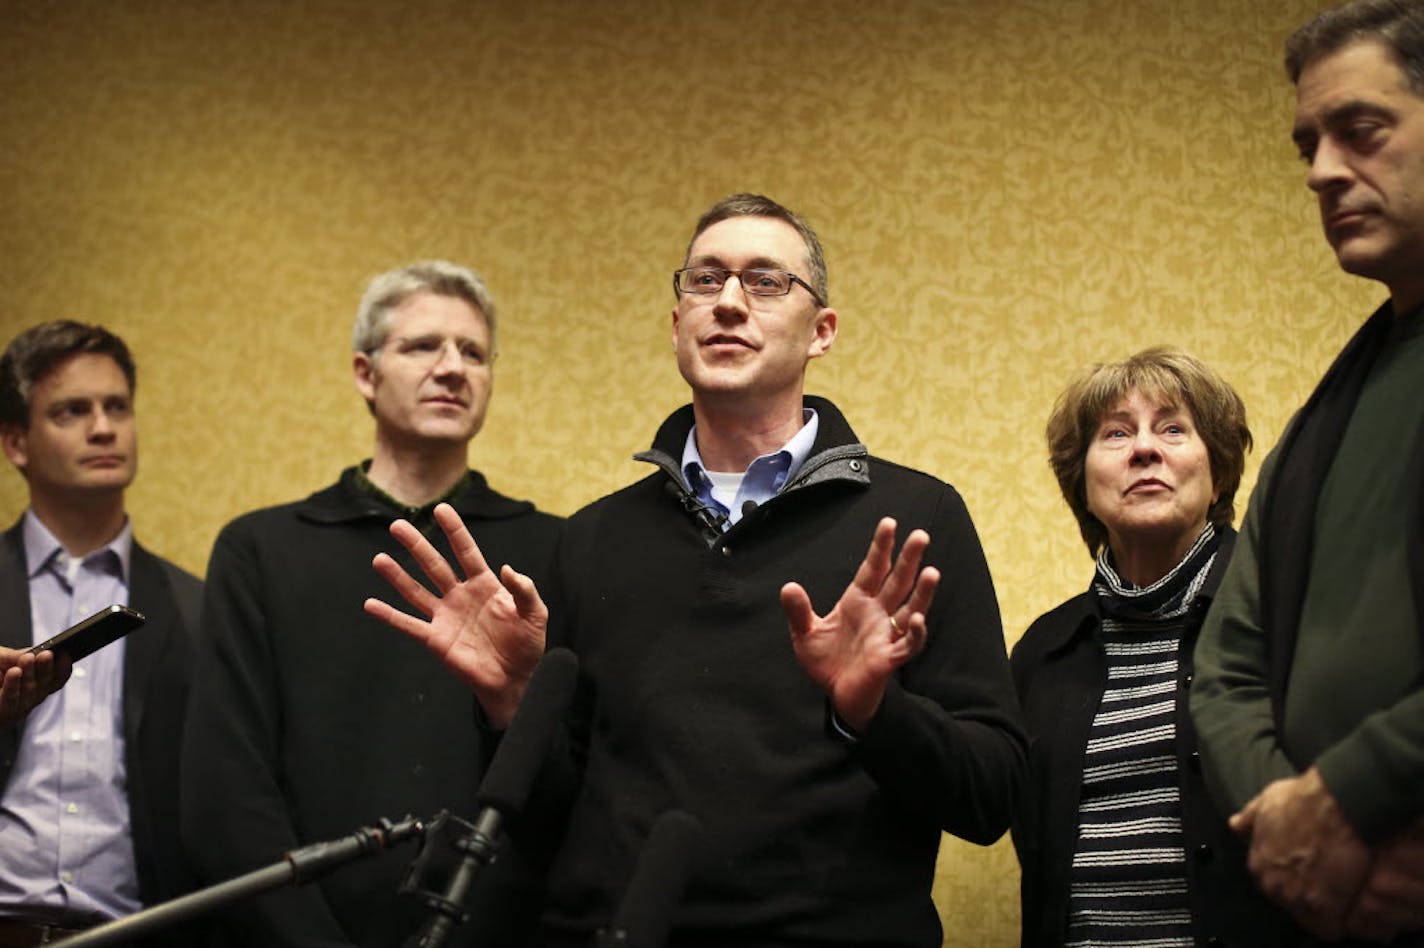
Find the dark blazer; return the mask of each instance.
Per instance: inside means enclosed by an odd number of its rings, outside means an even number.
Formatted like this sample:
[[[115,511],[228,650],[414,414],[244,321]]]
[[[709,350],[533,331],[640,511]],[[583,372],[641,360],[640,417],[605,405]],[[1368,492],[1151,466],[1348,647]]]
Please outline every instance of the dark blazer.
[[[1098,633],[1100,618],[1091,589],[1038,618],[1011,652],[1011,669],[1031,736],[1030,771],[1011,831],[1022,869],[1022,946],[1041,948],[1063,945],[1067,933],[1070,871],[1076,840],[1083,767],[1089,731],[1107,683],[1107,660]],[[1228,564],[1237,534],[1224,527],[1221,545],[1208,580],[1192,605],[1179,649],[1179,685],[1176,703],[1176,750],[1189,898],[1195,942],[1203,946],[1267,946],[1285,943],[1285,917],[1256,890],[1245,864],[1245,849],[1215,809],[1204,786],[1194,730],[1187,705],[1194,646],[1206,612]]]
[[[201,581],[134,543],[131,556],[130,605],[147,616],[147,622],[128,636],[125,655],[122,710],[131,823],[141,899],[146,905],[172,898],[193,888],[180,846],[178,832],[178,761],[186,702],[190,684],[192,642],[201,605]],[[14,648],[32,645],[31,617],[21,524],[17,524],[0,537],[0,645]],[[19,748],[22,726],[0,732],[0,785],[7,785]]]

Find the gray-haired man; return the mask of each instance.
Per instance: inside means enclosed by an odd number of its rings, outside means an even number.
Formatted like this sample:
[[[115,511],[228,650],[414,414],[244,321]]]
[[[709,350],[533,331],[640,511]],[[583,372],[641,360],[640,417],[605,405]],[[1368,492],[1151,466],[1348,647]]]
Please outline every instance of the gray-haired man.
[[[375,426],[372,459],[343,472],[338,482],[302,501],[242,515],[221,532],[211,557],[205,631],[184,750],[184,840],[205,882],[215,882],[266,864],[302,843],[344,835],[381,817],[428,816],[445,807],[457,813],[472,805],[479,777],[472,700],[417,643],[405,641],[362,613],[362,602],[380,582],[368,568],[373,555],[388,546],[388,524],[401,517],[429,527],[436,503],[455,505],[502,562],[540,571],[551,552],[558,519],[496,492],[467,463],[468,445],[483,423],[491,392],[495,334],[495,306],[479,277],[463,267],[432,260],[375,277],[360,304],[353,339],[354,383],[369,407]],[[296,946],[397,945],[420,927],[423,909],[394,893],[409,853],[394,853],[332,874],[320,884],[265,897],[233,918],[233,943]],[[486,883],[492,906],[459,932],[460,944],[503,943],[512,937],[500,928],[519,901],[514,895]]]

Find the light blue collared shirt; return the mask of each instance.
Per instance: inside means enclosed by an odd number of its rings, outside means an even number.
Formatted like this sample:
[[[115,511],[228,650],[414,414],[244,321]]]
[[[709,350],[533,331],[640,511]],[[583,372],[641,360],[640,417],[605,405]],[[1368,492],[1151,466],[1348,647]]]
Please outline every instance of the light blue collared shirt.
[[[740,477],[730,504],[722,488],[706,470],[697,447],[695,424],[688,434],[681,463],[687,486],[703,504],[721,512],[726,518],[723,530],[741,520],[746,504],[750,501],[759,506],[774,497],[800,468],[809,456],[818,431],[818,416],[813,409],[803,408],[803,426],[779,451],[756,458]]]
[[[44,924],[76,925],[130,914],[141,909],[127,795],[122,708],[124,640],[120,640],[75,663],[69,683],[38,706],[26,720],[18,754],[0,805],[0,916]],[[111,604],[128,604],[132,533],[127,521],[114,541],[80,559],[70,557],[50,531],[29,510],[22,528],[27,567],[33,641],[37,644]]]

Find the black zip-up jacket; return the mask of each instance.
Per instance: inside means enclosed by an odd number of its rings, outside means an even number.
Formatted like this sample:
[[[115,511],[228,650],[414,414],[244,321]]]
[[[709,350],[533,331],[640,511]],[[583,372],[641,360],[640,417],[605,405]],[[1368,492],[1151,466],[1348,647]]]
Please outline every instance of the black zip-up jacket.
[[[977,536],[958,492],[935,478],[871,457],[830,402],[806,397],[819,416],[818,437],[806,462],[782,491],[722,534],[686,490],[677,464],[694,418],[689,405],[667,419],[643,459],[658,467],[654,474],[575,513],[565,527],[548,596],[552,642],[571,646],[581,659],[581,696],[571,743],[583,770],[553,873],[544,944],[587,944],[587,934],[608,923],[655,818],[671,807],[692,812],[707,830],[685,897],[675,916],[671,945],[888,945],[938,948],[942,933],[930,896],[941,829],[986,845],[1005,831],[1024,762],[1025,742],[1018,721],[994,591]],[[876,716],[855,743],[840,737],[828,724],[828,700],[795,659],[778,592],[788,580],[804,584],[818,613],[828,612],[851,581],[881,517],[895,517],[901,537],[920,526],[932,536],[925,560],[944,576],[928,618],[927,647],[897,673]]]

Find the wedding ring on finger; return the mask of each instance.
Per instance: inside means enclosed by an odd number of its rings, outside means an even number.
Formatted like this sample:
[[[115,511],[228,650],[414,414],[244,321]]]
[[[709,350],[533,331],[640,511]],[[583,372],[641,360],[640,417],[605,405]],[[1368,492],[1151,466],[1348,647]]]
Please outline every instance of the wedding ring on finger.
[[[892,639],[897,639],[903,636],[903,633],[898,624],[894,616],[890,615],[888,619],[891,630]]]

